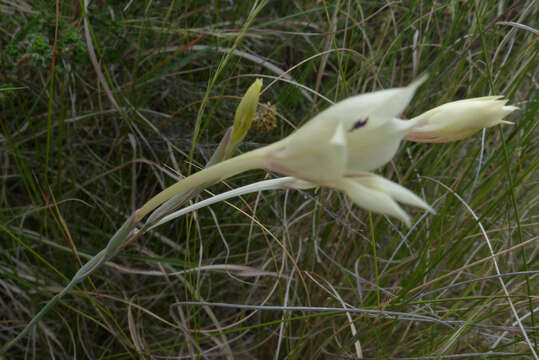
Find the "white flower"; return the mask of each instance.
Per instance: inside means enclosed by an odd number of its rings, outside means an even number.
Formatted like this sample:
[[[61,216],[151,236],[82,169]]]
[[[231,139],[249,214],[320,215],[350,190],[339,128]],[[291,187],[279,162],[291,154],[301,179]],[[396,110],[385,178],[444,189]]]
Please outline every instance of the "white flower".
[[[492,127],[498,124],[513,124],[509,122],[502,119],[519,108],[514,106],[506,106],[507,100],[500,96],[488,96],[468,99],[447,103],[430,110],[412,119],[414,121],[419,121],[419,125],[414,128],[406,135],[405,139],[418,142],[437,143],[455,141],[465,138],[484,128]]]
[[[309,182],[315,186],[324,186],[344,191],[355,204],[368,210],[396,217],[409,226],[410,219],[397,203],[398,202],[433,211],[423,200],[399,185],[369,172],[386,164],[395,154],[402,139],[424,142],[439,142],[459,140],[482,128],[506,122],[502,119],[517,108],[506,104],[499,96],[478,98],[452,102],[433,109],[410,120],[402,120],[398,117],[411,100],[418,87],[425,81],[426,77],[422,77],[405,87],[383,90],[351,97],[327,108],[289,136],[277,142],[209,167],[175,184],[153,198],[136,213],[139,219],[175,194],[185,192],[192,188],[217,181],[251,169],[262,168]]]
[[[396,152],[403,137],[422,120],[402,120],[398,118],[411,100],[418,87],[427,79],[425,75],[406,87],[378,91],[349,98],[329,107],[286,138],[265,147],[257,149],[204,169],[173,185],[151,199],[136,212],[139,220],[173,195],[187,191],[194,187],[214,182],[251,169],[262,168],[309,182],[314,185],[335,188],[346,192],[358,206],[377,212],[394,216],[410,225],[410,220],[404,211],[397,205],[397,201],[431,210],[425,202],[399,185],[367,172],[380,167],[389,162]]]
[[[355,204],[368,210],[397,217],[409,226],[410,220],[407,214],[397,205],[396,201],[433,211],[425,202],[408,190],[397,184],[368,172],[384,165],[394,156],[403,137],[422,120],[402,120],[398,117],[411,100],[417,88],[427,79],[423,76],[406,87],[379,91],[349,98],[330,107],[316,116],[290,136],[269,146],[253,151],[263,158],[266,168],[282,174],[305,180],[318,185],[339,189],[347,193]]]
[[[418,87],[427,79],[425,75],[406,87],[384,90],[352,97],[335,104],[316,116],[295,132],[286,138],[260,150],[266,159],[266,168],[284,174],[320,184],[324,184],[332,180],[342,178],[347,172],[370,171],[380,167],[390,161],[395,154],[402,139],[419,121],[402,120],[398,117],[409,103]]]

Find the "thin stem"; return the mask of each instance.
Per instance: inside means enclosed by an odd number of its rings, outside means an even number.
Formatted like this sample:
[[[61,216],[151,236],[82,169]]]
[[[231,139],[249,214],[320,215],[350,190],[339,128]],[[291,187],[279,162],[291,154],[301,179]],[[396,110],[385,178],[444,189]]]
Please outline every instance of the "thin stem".
[[[375,277],[376,289],[377,303],[377,307],[380,308],[381,306],[380,285],[379,282],[379,276],[378,265],[376,247],[375,232],[373,220],[372,212],[369,211],[369,221],[371,232],[371,245],[373,250],[374,262]]]
[[[265,154],[269,147],[263,147],[216,164],[200,171],[181,180],[157,194],[148,201],[140,208],[136,212],[136,220],[139,221],[157,207],[175,195],[180,194],[208,183],[219,181],[249,170],[260,168],[264,168],[265,160]]]

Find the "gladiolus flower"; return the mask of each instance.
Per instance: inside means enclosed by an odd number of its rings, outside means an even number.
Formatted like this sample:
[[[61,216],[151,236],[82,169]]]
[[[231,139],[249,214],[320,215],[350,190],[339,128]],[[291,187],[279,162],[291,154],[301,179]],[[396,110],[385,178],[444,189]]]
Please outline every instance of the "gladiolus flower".
[[[348,172],[371,171],[389,162],[396,152],[401,141],[406,133],[419,123],[419,121],[401,120],[397,118],[411,100],[417,88],[426,80],[426,75],[405,87],[378,91],[352,97],[335,104],[319,114],[295,132],[286,138],[260,150],[265,152],[266,168],[277,172],[323,185],[329,181],[341,178]]]
[[[494,126],[498,124],[513,124],[509,122],[502,119],[519,108],[514,106],[506,106],[507,100],[502,98],[502,96],[488,96],[468,99],[447,103],[432,109],[412,119],[415,121],[419,121],[419,125],[413,128],[405,137],[405,139],[417,142],[434,143],[439,143],[455,141],[463,139],[482,129]]]
[[[506,122],[501,119],[518,108],[506,105],[506,101],[497,96],[462,100],[442,105],[410,120],[402,120],[397,118],[411,100],[416,90],[426,80],[424,76],[405,87],[378,91],[349,98],[329,107],[289,136],[277,142],[230,159],[207,168],[173,185],[157,195],[137,211],[137,218],[140,219],[170,197],[201,185],[211,183],[251,169],[262,168],[309,182],[314,185],[338,189],[348,194],[355,204],[368,210],[397,217],[409,226],[410,218],[398,205],[396,201],[433,211],[423,200],[399,185],[368,172],[388,163],[396,152],[402,139],[424,142],[441,142],[458,140],[470,135],[479,129]],[[258,100],[258,92],[261,84],[252,85],[253,96],[244,97]]]
[[[388,180],[384,182],[373,175],[354,181],[347,179],[355,174],[371,171],[389,162],[396,152],[403,137],[422,121],[420,120],[402,120],[397,118],[411,100],[418,87],[427,79],[425,75],[406,87],[383,90],[351,97],[330,107],[316,116],[299,129],[287,137],[277,142],[230,159],[207,168],[173,185],[151,199],[136,212],[139,220],[173,195],[187,191],[193,187],[214,182],[251,169],[262,168],[309,182],[318,186],[325,186],[340,189],[350,194],[353,201],[358,205],[374,211],[395,216],[408,223],[407,216],[396,204],[394,199],[406,203],[422,207],[429,206],[403,195],[404,191],[393,191],[397,188],[404,189]],[[391,190],[381,190],[384,184],[390,186]],[[378,199],[381,203],[376,207],[373,199]]]

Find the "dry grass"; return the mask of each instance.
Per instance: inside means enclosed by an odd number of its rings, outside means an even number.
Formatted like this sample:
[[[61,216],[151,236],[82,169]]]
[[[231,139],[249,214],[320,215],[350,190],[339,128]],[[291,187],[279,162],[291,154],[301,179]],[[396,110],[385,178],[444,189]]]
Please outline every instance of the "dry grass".
[[[537,6],[534,1],[360,2],[270,2],[254,15],[247,1],[230,6],[228,2],[90,2],[86,19],[79,2],[14,1],[0,0],[0,198],[1,344],[13,339],[48,300],[61,291],[80,266],[99,251],[132,211],[180,175],[195,172],[206,163],[232,120],[239,97],[256,77],[266,78],[261,101],[276,107],[276,126],[250,132],[240,150],[246,151],[282,138],[329,104],[353,94],[402,85],[424,72],[431,74],[404,115],[410,117],[449,100],[500,93],[522,109],[510,118],[516,126],[490,129],[465,141],[442,145],[404,144],[393,162],[378,172],[423,196],[437,211],[437,216],[415,212],[414,226],[409,230],[393,220],[369,214],[351,205],[344,195],[331,190],[261,192],[199,210],[140,237],[57,304],[29,335],[3,355],[8,359],[76,358],[107,359],[140,358],[352,359],[363,353],[364,359],[532,358],[537,351],[537,195],[537,21]],[[210,188],[217,193],[274,175],[255,170]]]

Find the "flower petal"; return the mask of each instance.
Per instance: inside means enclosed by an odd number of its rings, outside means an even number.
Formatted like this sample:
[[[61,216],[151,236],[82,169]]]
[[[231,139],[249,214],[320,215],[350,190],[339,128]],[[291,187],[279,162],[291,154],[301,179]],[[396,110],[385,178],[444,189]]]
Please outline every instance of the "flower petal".
[[[348,172],[367,171],[371,171],[384,165],[392,159],[397,151],[404,136],[413,128],[418,124],[419,121],[403,120],[392,118],[372,131],[360,129],[348,135],[348,161],[346,167]]]
[[[348,161],[346,166],[348,171],[370,171],[382,166],[391,160],[397,151],[402,138],[420,121],[404,121],[397,118],[402,112],[411,100],[416,90],[426,79],[426,74],[406,87],[383,90],[353,97],[340,102],[315,117],[311,122],[316,123],[323,119],[331,116],[339,118],[347,131],[348,143]]]
[[[270,146],[266,151],[266,167],[279,173],[320,184],[343,177],[347,158],[347,140],[342,123],[337,118],[332,118],[313,126],[304,126],[286,138]]]
[[[430,205],[428,205],[425,201],[408,189],[400,185],[381,176],[369,173],[364,173],[362,174],[352,175],[354,180],[359,183],[372,189],[377,189],[388,194],[397,201],[403,203],[424,209],[434,214],[435,212]],[[347,175],[347,177],[351,175]]]
[[[321,112],[306,124],[303,126],[318,126],[319,122],[327,121],[327,119],[336,118],[343,122],[346,131],[355,132],[361,130],[373,129],[400,115],[409,103],[418,87],[427,80],[427,75],[423,75],[406,87],[387,89],[355,96],[343,100]]]
[[[378,213],[393,216],[400,220],[409,227],[411,226],[410,218],[407,214],[393,199],[390,195],[383,191],[373,188],[368,187],[354,180],[344,178],[333,184],[335,188],[337,188],[347,193],[347,194],[354,203],[364,209]]]

